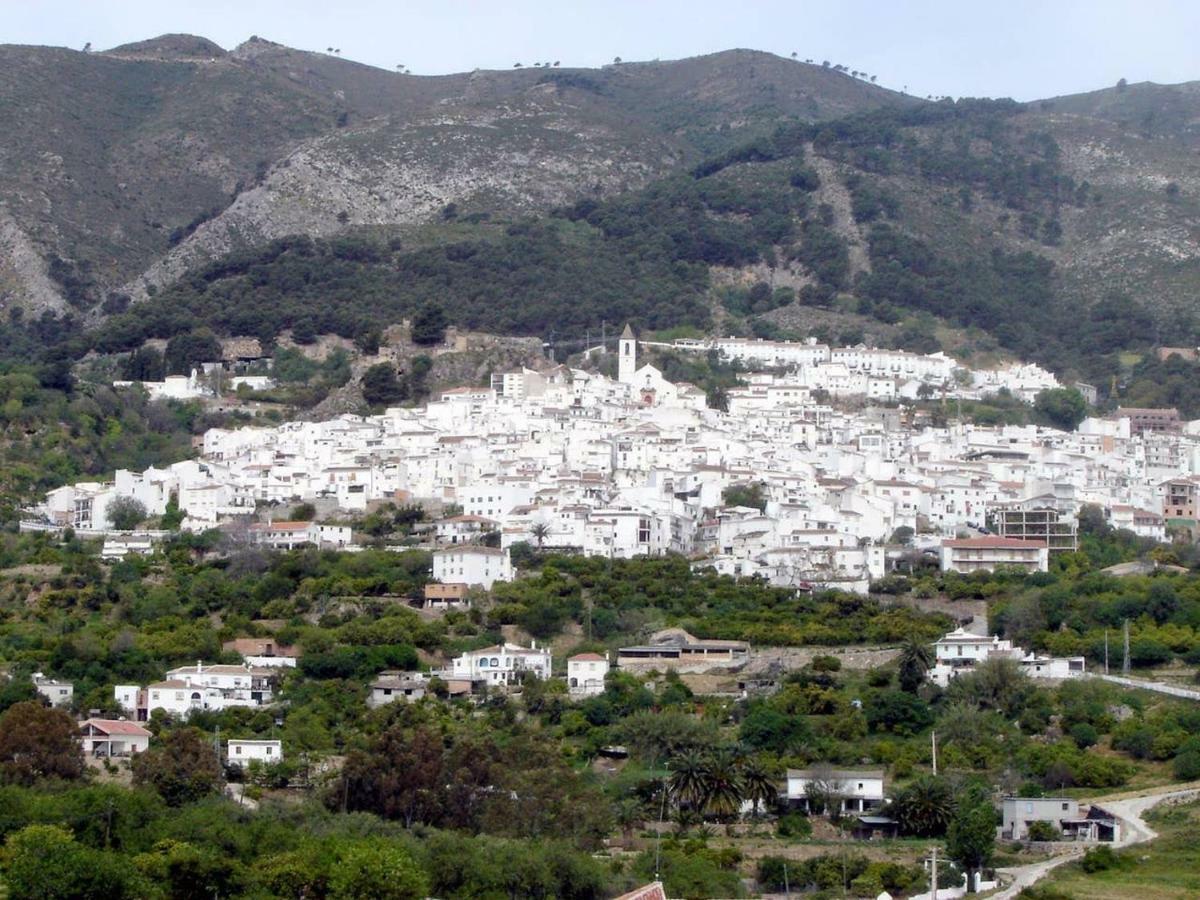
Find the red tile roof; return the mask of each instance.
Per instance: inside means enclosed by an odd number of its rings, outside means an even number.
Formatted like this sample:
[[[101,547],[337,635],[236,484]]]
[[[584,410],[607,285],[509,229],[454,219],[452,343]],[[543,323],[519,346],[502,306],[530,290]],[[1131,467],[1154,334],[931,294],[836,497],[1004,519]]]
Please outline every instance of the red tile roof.
[[[151,732],[133,722],[122,720],[115,720],[91,718],[83,722],[80,727],[84,728],[89,725],[105,734],[151,737]]]

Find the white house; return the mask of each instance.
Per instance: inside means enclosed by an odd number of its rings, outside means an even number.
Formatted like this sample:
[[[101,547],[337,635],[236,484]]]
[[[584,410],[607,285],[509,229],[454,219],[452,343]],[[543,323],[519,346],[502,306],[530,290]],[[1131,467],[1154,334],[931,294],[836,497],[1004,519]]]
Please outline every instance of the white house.
[[[1086,659],[1082,656],[1061,658],[1042,656],[1031,653],[1020,659],[1020,668],[1028,677],[1056,680],[1079,677],[1085,674],[1086,668]]]
[[[227,742],[226,761],[230,766],[244,767],[256,760],[265,764],[275,763],[281,761],[283,757],[281,740],[258,740],[252,739],[236,740],[232,739]]]
[[[977,635],[958,627],[935,642],[935,665],[928,671],[928,677],[944,688],[951,679],[990,659],[1005,658],[1017,661],[1022,671],[1030,677],[1055,680],[1082,676],[1085,671],[1085,657],[1050,658],[1026,652],[1009,641],[993,635]]]
[[[47,678],[43,673],[39,672],[34,674],[32,678],[36,691],[54,707],[68,706],[72,702],[74,689],[73,683]]]
[[[1048,570],[1049,548],[1045,541],[987,536],[972,538],[943,540],[941,548],[941,570],[968,573],[980,570],[993,570],[1001,566],[1020,568],[1029,572]]]
[[[480,546],[460,545],[452,548],[441,549],[433,552],[433,578],[444,583],[461,583],[471,586],[478,585],[490,590],[496,581],[511,581],[513,574],[511,558],[508,550]]]
[[[483,681],[491,685],[509,685],[518,683],[525,672],[530,672],[539,679],[548,679],[551,673],[551,654],[547,648],[538,648],[535,641],[532,647],[526,648],[510,643],[502,644],[467,652],[453,660],[450,675],[457,678],[466,678],[472,681]]]
[[[884,770],[880,768],[853,768],[839,769],[816,767],[802,770],[787,769],[787,800],[808,810],[810,786],[841,800],[841,813],[862,812],[882,807],[884,799]]]
[[[273,682],[278,673],[273,669],[239,665],[205,665],[199,662],[194,666],[185,666],[169,671],[165,680],[142,688],[135,685],[118,685],[113,689],[117,705],[139,721],[147,721],[156,708],[184,718],[197,709],[218,710],[237,706],[258,707],[268,705],[273,701]]]
[[[569,694],[576,697],[584,697],[603,693],[605,685],[605,679],[610,667],[606,656],[595,653],[580,653],[567,659],[567,679]]]
[[[89,718],[81,724],[81,743],[84,755],[96,758],[104,758],[128,756],[145,751],[148,747],[151,736],[151,732],[135,723],[123,719],[115,720],[95,718]]]
[[[313,545],[323,549],[342,549],[352,544],[352,529],[348,526],[328,525],[304,521],[275,521],[271,522],[252,524],[249,528],[249,535],[252,542],[263,544],[273,549],[290,550],[305,545]]]

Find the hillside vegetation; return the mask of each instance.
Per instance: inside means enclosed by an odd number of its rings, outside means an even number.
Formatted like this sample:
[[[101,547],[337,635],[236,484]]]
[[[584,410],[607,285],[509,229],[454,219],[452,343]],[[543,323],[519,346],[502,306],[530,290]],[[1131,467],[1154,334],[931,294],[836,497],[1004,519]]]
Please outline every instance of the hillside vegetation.
[[[1081,301],[1067,287],[1059,264],[1065,222],[1104,203],[1093,187],[1068,173],[1058,143],[1025,108],[1007,101],[964,101],[864,113],[827,123],[791,124],[707,158],[683,173],[608,199],[583,199],[539,217],[508,218],[444,207],[437,227],[401,233],[364,229],[327,239],[287,238],[207,264],[100,330],[95,346],[106,352],[130,350],[149,337],[166,338],[201,326],[270,338],[296,326],[353,337],[436,303],[454,324],[506,333],[577,335],[607,319],[652,328],[711,325],[717,307],[727,320],[754,320],[788,306],[840,309],[890,323],[907,322],[903,343],[920,350],[937,349],[931,323],[940,320],[990,336],[979,348],[998,346],[1056,369],[1102,379],[1118,370],[1117,352],[1153,343],[1154,314],[1133,297],[1110,289],[1091,300],[1092,316],[1081,318]],[[712,271],[757,271],[779,286],[717,292]],[[1194,337],[1191,323],[1178,321],[1173,332],[1184,343]]]

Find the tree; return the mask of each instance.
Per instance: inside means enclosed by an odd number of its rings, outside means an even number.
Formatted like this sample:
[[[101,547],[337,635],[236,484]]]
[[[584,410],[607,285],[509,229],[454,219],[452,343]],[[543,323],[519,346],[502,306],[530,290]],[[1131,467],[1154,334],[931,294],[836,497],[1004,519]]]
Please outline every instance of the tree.
[[[871,730],[875,732],[887,732],[907,736],[919,733],[932,723],[933,715],[928,705],[916,695],[902,691],[881,691],[871,695],[865,705],[866,719]]]
[[[404,847],[396,842],[377,837],[351,846],[332,867],[330,871],[328,897],[332,900],[355,900],[366,897],[382,900],[418,900],[429,895],[429,885],[427,876]]]
[[[535,540],[539,549],[543,547],[545,539],[550,535],[551,531],[549,526],[543,522],[537,522],[530,528],[530,534]]]
[[[361,386],[364,398],[371,405],[381,405],[392,404],[402,401],[406,396],[406,391],[404,386],[397,377],[395,367],[389,363],[379,363],[368,368],[364,373],[361,380]]]
[[[703,807],[705,811],[721,818],[736,816],[739,811],[743,795],[743,788],[741,772],[732,753],[727,751],[719,751],[709,755],[705,762],[703,772],[704,790]]]
[[[146,507],[138,499],[127,496],[119,496],[108,504],[106,514],[108,520],[112,527],[118,530],[125,531],[132,530],[148,517]]]
[[[418,823],[433,824],[438,820],[440,804],[439,788],[450,773],[443,772],[444,742],[435,732],[423,726],[410,733],[399,723],[381,734],[367,751],[353,751],[347,758],[337,788],[330,794],[330,804],[348,809],[371,812],[386,818],[399,819],[408,827]]]
[[[120,900],[154,895],[123,858],[114,853],[103,852],[81,845],[65,827],[39,824],[25,827],[8,835],[4,849],[4,882],[10,896],[24,900]]]
[[[1076,388],[1055,388],[1041,391],[1035,396],[1034,409],[1053,426],[1068,431],[1074,430],[1087,415],[1087,404],[1081,393]]]
[[[747,484],[738,484],[725,488],[722,493],[723,503],[727,506],[738,506],[755,508],[761,511],[765,510],[767,499],[764,484],[760,481]]]
[[[920,775],[894,796],[890,814],[897,819],[903,834],[918,837],[936,837],[944,834],[954,814],[954,802],[953,791],[947,779],[931,775]]]
[[[772,805],[778,800],[779,792],[774,779],[756,758],[750,758],[742,762],[741,769],[741,780],[743,796],[753,804],[753,811],[756,816],[760,809],[765,809]]]
[[[990,801],[973,793],[962,799],[947,831],[947,852],[950,858],[956,862],[966,871],[968,893],[976,892],[976,875],[981,869],[990,864],[995,848],[996,813]]]
[[[669,783],[671,795],[681,807],[699,809],[702,805],[708,789],[706,760],[699,751],[693,750],[681,754],[672,759],[670,766],[671,774]]]
[[[914,695],[925,681],[927,673],[934,663],[934,658],[928,644],[918,639],[909,639],[902,647],[899,658],[898,672],[899,682],[901,689]]]
[[[202,363],[221,359],[221,347],[212,331],[206,328],[192,331],[172,337],[167,344],[164,356],[166,372],[170,374],[187,374]]]
[[[810,812],[815,814],[826,813],[832,818],[840,818],[846,790],[842,781],[835,776],[832,767],[827,764],[819,764],[811,767],[811,775],[805,786],[805,796]]]
[[[427,303],[416,315],[412,324],[412,339],[414,343],[424,346],[432,345],[441,343],[444,339],[447,322],[444,310],[441,306],[433,303]]]
[[[134,757],[131,766],[134,784],[153,787],[168,805],[179,806],[216,792],[220,786],[221,770],[216,749],[206,736],[196,727],[184,727],[170,733],[161,746],[153,747]]]
[[[49,708],[34,699],[14,704],[0,716],[0,775],[6,783],[28,785],[47,779],[62,779],[73,780],[81,777],[85,770],[77,725],[70,715],[61,710]]]

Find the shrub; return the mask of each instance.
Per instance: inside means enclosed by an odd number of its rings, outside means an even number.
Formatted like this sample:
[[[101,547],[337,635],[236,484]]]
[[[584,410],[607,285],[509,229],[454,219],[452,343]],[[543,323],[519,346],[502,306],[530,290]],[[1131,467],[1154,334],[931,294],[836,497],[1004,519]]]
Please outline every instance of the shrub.
[[[1081,866],[1086,873],[1093,873],[1114,868],[1119,865],[1120,860],[1110,847],[1102,845],[1086,852],[1081,860]]]
[[[1181,752],[1173,761],[1173,770],[1176,779],[1183,781],[1191,781],[1200,779],[1200,751],[1192,749]]]
[[[1051,823],[1043,821],[1037,821],[1030,824],[1028,831],[1029,840],[1044,842],[1058,841],[1062,839],[1061,833]]]
[[[1089,723],[1081,722],[1073,726],[1070,730],[1070,735],[1076,746],[1083,750],[1096,744],[1099,738],[1098,730]]]
[[[793,838],[804,839],[810,837],[812,833],[812,823],[808,818],[798,813],[788,813],[778,819],[776,831],[778,836],[782,838]]]

